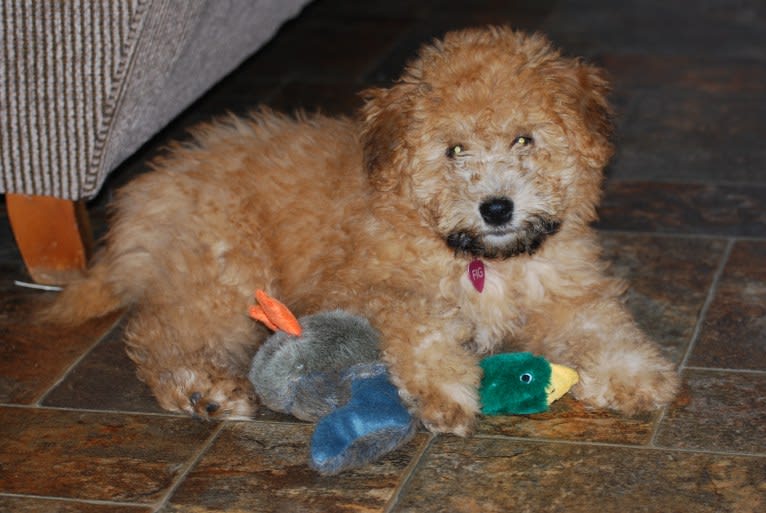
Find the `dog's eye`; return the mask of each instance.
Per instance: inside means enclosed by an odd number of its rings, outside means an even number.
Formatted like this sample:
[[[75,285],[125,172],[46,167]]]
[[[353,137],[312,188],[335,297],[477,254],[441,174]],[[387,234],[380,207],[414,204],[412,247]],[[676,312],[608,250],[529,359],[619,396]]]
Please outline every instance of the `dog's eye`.
[[[465,150],[464,146],[460,144],[455,144],[457,145],[452,145],[448,148],[446,153],[449,158],[454,158],[458,156],[459,156],[465,152]]]
[[[531,136],[523,135],[521,135],[516,137],[513,141],[512,146],[525,147],[529,146],[533,144],[533,140]]]

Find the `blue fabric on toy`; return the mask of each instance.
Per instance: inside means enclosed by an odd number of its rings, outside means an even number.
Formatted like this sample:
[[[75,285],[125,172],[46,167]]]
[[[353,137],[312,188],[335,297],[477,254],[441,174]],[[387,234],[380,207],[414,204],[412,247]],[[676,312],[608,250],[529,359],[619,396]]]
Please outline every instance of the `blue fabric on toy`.
[[[358,365],[351,369],[348,377],[351,381],[351,392],[349,401],[343,406],[323,417],[317,423],[311,441],[311,466],[324,474],[335,474],[345,469],[360,466],[375,460],[405,443],[413,436],[416,430],[416,423],[399,398],[398,391],[390,381],[383,365],[378,364],[379,373],[368,376]]]

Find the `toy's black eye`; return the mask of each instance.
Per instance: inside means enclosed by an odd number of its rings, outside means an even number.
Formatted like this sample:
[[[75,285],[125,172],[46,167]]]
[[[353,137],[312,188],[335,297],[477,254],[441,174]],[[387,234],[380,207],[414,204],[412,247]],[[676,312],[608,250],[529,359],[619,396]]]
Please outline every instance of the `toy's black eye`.
[[[448,148],[446,153],[447,157],[452,158],[459,156],[465,152],[465,147],[461,144],[454,144],[456,145],[452,145]]]
[[[517,147],[524,147],[531,146],[534,142],[532,137],[527,135],[521,135],[516,137],[513,141],[512,146]]]
[[[520,381],[523,383],[527,384],[531,383],[534,379],[534,377],[529,373],[525,373],[520,376]]]

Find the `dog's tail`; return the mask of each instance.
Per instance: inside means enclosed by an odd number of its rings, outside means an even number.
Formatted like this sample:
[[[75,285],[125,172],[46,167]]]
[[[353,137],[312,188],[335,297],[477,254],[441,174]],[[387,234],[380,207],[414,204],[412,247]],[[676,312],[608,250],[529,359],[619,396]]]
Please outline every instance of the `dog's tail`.
[[[42,320],[62,325],[78,325],[90,319],[100,317],[123,308],[133,301],[133,293],[111,274],[112,266],[107,262],[102,260],[95,263],[86,273],[84,277],[69,284],[61,291],[52,304],[41,311]]]

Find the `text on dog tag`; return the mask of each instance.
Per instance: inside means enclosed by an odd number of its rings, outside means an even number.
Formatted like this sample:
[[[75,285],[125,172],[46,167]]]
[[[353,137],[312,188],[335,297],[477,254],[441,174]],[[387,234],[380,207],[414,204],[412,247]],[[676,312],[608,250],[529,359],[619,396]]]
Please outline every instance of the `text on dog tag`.
[[[485,267],[482,261],[478,259],[475,259],[469,263],[468,270],[468,276],[472,284],[477,291],[481,293],[483,291],[485,278]]]

